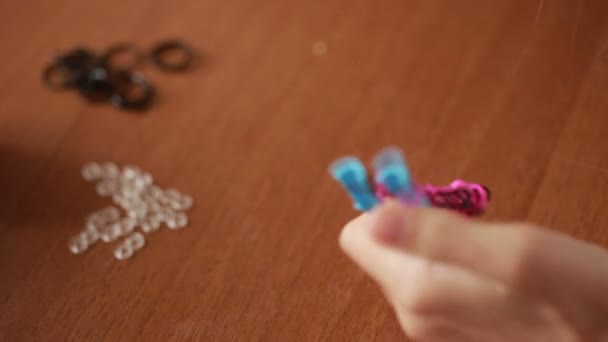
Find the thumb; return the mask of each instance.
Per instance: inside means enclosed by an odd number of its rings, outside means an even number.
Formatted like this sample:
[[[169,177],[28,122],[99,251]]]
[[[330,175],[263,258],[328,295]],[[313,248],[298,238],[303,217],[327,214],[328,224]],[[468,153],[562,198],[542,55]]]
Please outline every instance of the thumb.
[[[540,236],[539,232],[527,225],[515,224],[494,224],[479,222],[448,210],[432,208],[417,208],[405,206],[397,202],[389,202],[384,205],[378,207],[370,213],[368,221],[368,228],[372,237],[383,244],[412,255],[432,261],[436,261],[463,267],[479,274],[495,278],[501,275],[512,275],[518,272],[519,263],[513,261],[512,256],[520,256],[529,255],[530,242]]]
[[[345,226],[340,235],[340,245],[344,252],[373,278],[380,284],[385,286],[392,283],[399,284],[401,281],[394,281],[394,277],[402,279],[411,278],[429,278],[430,270],[453,274],[462,271],[472,275],[475,271],[455,263],[448,262],[450,258],[433,259],[432,254],[441,254],[444,248],[449,248],[450,237],[440,234],[436,221],[451,226],[456,232],[457,226],[462,226],[464,232],[467,226],[475,223],[456,216],[445,215],[444,210],[432,210],[412,208],[407,208],[395,202],[388,202],[369,212],[365,213],[351,221]]]
[[[476,308],[485,308],[485,304],[479,302],[488,298],[493,298],[504,291],[501,285],[485,279],[464,268],[440,262],[435,262],[409,253],[405,253],[399,248],[392,247],[378,241],[374,237],[374,228],[378,213],[370,212],[362,215],[348,223],[344,228],[340,236],[340,245],[344,252],[381,287],[388,300],[392,303],[398,314],[401,323],[406,332],[416,335],[425,329],[423,324],[416,319],[416,315],[421,313],[450,311],[456,309],[463,313],[467,306],[472,306]]]

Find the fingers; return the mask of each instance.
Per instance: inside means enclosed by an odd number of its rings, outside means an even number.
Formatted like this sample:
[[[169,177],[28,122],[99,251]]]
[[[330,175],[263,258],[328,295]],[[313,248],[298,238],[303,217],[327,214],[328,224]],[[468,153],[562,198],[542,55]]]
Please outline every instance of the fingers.
[[[364,230],[357,230],[350,227],[344,230],[341,240],[344,251],[367,273],[381,286],[386,296],[393,305],[405,309],[410,313],[425,315],[433,315],[444,312],[458,302],[473,303],[487,295],[501,295],[505,293],[504,288],[499,284],[484,280],[476,275],[461,268],[427,260],[400,252],[383,246],[374,241]]]
[[[369,228],[370,215],[364,214],[347,225],[340,236],[340,244],[345,253],[349,256],[381,286],[387,298],[395,308],[401,324],[410,337],[422,340],[446,340],[444,336],[451,336],[450,341],[475,340],[463,327],[472,325],[463,320],[479,320],[484,315],[472,314],[487,308],[487,298],[504,296],[504,288],[495,283],[486,280],[460,267],[427,260],[384,245],[374,239]],[[457,340],[455,336],[463,336]]]
[[[402,266],[402,258],[399,251],[386,248],[380,244],[374,242],[369,234],[370,218],[369,214],[363,214],[346,225],[342,231],[340,237],[340,245],[343,250],[357,265],[363,269],[377,282],[384,286],[390,285],[394,287],[398,285],[401,281],[400,279],[388,279],[394,276]]]
[[[561,284],[563,279],[595,279],[591,284],[582,284],[592,292],[595,288],[594,284],[608,284],[608,272],[604,269],[598,273],[597,265],[608,263],[608,252],[598,247],[576,240],[571,237],[527,224],[504,224],[479,222],[445,210],[407,207],[393,202],[379,207],[370,213],[367,223],[375,238],[385,244],[401,251],[428,259],[461,266],[472,271],[511,285],[523,285],[527,287],[533,283],[547,284],[549,280]]]
[[[491,277],[499,281],[508,281],[521,269],[520,260],[514,260],[513,256],[521,256],[528,255],[531,237],[537,233],[532,229],[524,229],[512,225],[490,224],[483,224],[446,210],[421,208],[411,208],[395,203],[390,203],[379,207],[370,213],[367,223],[374,237],[383,243],[394,248],[426,259],[438,261],[460,266],[482,275]]]
[[[374,245],[362,235],[357,238],[348,236],[343,238],[345,242],[357,241],[353,244],[365,251],[349,249],[347,245],[345,251],[378,279],[381,267],[398,269],[409,263],[398,257],[399,253],[418,258],[419,262],[433,262],[455,266],[508,287],[546,300],[559,306],[568,321],[573,322],[585,333],[600,331],[603,322],[592,317],[604,317],[608,312],[608,297],[599,295],[608,284],[608,269],[598,266],[608,264],[608,254],[605,250],[554,232],[525,224],[497,224],[481,223],[444,210],[420,208],[410,208],[394,203],[388,203],[377,208],[348,225],[344,231],[364,233],[381,246]],[[422,268],[411,263],[407,268],[418,274]],[[389,265],[384,265],[385,260],[391,260]],[[384,259],[378,255],[387,255]]]
[[[340,236],[340,245],[346,254],[378,283],[395,309],[400,322],[406,333],[416,340],[451,341],[486,341],[500,335],[508,340],[521,340],[520,331],[530,338],[531,331],[526,323],[532,321],[539,327],[560,327],[559,315],[555,314],[552,308],[540,305],[527,297],[522,297],[513,292],[508,286],[492,278],[481,275],[463,266],[422,257],[411,253],[411,246],[407,244],[394,247],[378,241],[378,233],[372,230],[375,218],[373,214],[364,214],[345,226]],[[394,238],[401,236],[393,231],[382,238]],[[559,332],[554,336],[563,336],[563,331],[552,329]],[[539,332],[547,332],[539,328]]]

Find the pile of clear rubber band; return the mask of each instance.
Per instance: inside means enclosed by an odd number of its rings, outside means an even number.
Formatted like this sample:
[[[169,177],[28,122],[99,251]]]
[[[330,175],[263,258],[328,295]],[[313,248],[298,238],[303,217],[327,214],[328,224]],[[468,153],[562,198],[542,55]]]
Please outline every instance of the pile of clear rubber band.
[[[117,259],[121,260],[130,258],[134,253],[145,245],[145,239],[143,234],[135,231],[138,227],[143,233],[151,233],[159,230],[163,224],[174,230],[183,228],[188,225],[188,218],[185,212],[193,206],[193,198],[174,189],[163,189],[154,184],[151,175],[134,166],[126,166],[121,170],[114,163],[87,163],[82,169],[82,175],[85,180],[91,182],[96,182],[96,193],[103,197],[110,197],[116,206],[109,206],[91,214],[85,220],[84,227],[80,233],[70,239],[69,244],[69,250],[75,254],[81,254],[100,240],[105,243],[109,243],[125,237],[114,249],[114,254]],[[122,209],[123,215],[118,207]]]

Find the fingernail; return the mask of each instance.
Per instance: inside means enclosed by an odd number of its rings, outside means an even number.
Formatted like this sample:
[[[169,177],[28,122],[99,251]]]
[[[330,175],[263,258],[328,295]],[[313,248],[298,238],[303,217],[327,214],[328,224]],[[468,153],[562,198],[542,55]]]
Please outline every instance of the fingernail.
[[[384,243],[392,245],[396,245],[401,243],[405,239],[407,230],[407,225],[398,208],[394,208],[391,204],[386,207],[379,208],[371,212],[370,220],[372,232],[375,238]]]

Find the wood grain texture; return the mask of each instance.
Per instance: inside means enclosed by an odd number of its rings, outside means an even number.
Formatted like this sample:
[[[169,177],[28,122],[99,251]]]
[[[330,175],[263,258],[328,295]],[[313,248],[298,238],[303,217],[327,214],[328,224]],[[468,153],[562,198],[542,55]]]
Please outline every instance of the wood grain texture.
[[[352,152],[368,160],[379,148],[393,143],[403,148],[416,176],[425,182],[445,183],[457,177],[483,182],[493,189],[493,203],[485,218],[495,220],[527,219],[608,247],[608,2],[602,0],[486,1],[330,0],[326,1],[214,0],[172,2],[153,0],[83,2],[77,0],[0,2],[0,187],[0,341],[154,341],[406,341],[378,288],[339,251],[336,238],[343,224],[355,215],[345,194],[328,176],[326,167],[335,157]],[[83,44],[99,49],[119,41],[132,41],[146,47],[165,37],[182,37],[208,56],[208,63],[183,75],[167,75],[148,67],[144,71],[159,89],[158,101],[146,115],[131,115],[107,106],[86,105],[76,94],[51,92],[40,83],[40,73],[52,52]],[[98,245],[79,257],[69,254],[66,240],[80,229],[85,215],[106,204],[79,175],[80,165],[91,160],[136,164],[151,172],[161,186],[174,186],[194,195],[196,205],[190,212],[192,226],[179,232],[163,230],[149,237],[147,246],[126,263],[113,259],[110,245]],[[316,57],[310,49],[319,39],[328,45],[327,55]]]

